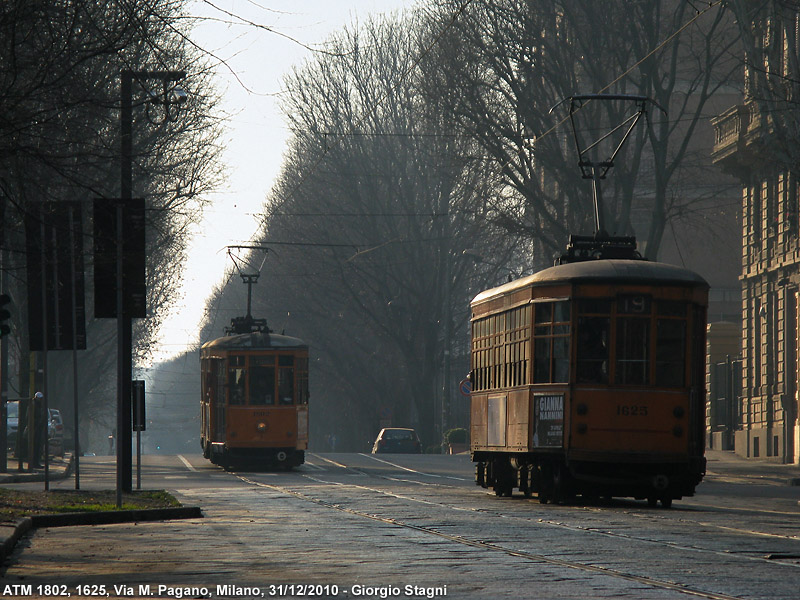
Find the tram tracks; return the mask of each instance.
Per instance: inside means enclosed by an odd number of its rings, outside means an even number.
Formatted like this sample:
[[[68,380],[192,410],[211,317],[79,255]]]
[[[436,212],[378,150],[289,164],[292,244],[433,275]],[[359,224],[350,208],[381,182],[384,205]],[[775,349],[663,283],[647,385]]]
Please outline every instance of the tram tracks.
[[[513,543],[482,539],[478,536],[442,530],[433,526],[411,522],[407,519],[389,514],[378,514],[331,500],[332,494],[312,494],[282,485],[261,482],[242,475],[236,475],[243,481],[249,484],[279,492],[328,509],[435,537],[453,543],[521,559],[535,563],[600,575],[659,589],[675,591],[687,596],[723,600],[732,600],[739,597],[704,589],[699,586],[684,584],[665,578],[639,574],[622,569],[530,551],[512,547]],[[478,513],[495,518],[524,520],[535,525],[566,529],[578,534],[598,535],[630,542],[645,543],[684,552],[705,553],[722,556],[727,560],[736,559],[751,561],[763,561],[776,565],[774,557],[764,557],[736,554],[620,533],[573,525],[559,521],[505,514],[490,509],[459,506],[427,498],[418,497],[413,494],[389,491],[378,487],[350,482],[331,481],[316,473],[301,475],[306,479],[324,487],[343,489],[348,488],[384,496],[405,503],[412,502],[450,511],[468,513]],[[429,486],[450,487],[443,484],[414,481],[364,473],[368,476]],[[800,566],[781,562],[781,565]]]
[[[797,512],[776,511],[746,507],[731,507],[711,505],[684,507],[665,513],[648,508],[642,512],[638,509],[627,509],[624,514],[648,522],[665,520],[667,515],[680,515],[679,519],[681,523],[700,528],[714,528],[724,531],[764,538],[777,539],[800,543],[800,537],[793,535],[778,534],[711,522],[706,519],[687,517],[683,510],[697,511],[701,514],[716,513],[726,513],[733,518],[742,514],[755,515],[783,519],[798,519]],[[446,480],[466,481],[461,478],[423,472],[377,458],[371,455],[359,454],[364,457],[419,476],[438,479],[435,481],[422,481],[366,471],[362,469],[347,466],[318,455],[313,456],[337,467],[367,476],[396,482],[407,483],[424,487],[444,487],[460,489]],[[559,527],[566,526],[563,522],[544,519],[532,519],[526,515],[503,513],[495,511],[496,515],[505,518],[518,518],[528,521],[535,521]],[[623,534],[592,528],[586,528],[586,532],[647,542],[652,541]],[[604,514],[608,507],[580,506],[575,509]],[[482,508],[477,510],[487,512],[490,510]],[[664,542],[656,541],[652,543],[666,544]],[[487,492],[486,497],[492,497]]]

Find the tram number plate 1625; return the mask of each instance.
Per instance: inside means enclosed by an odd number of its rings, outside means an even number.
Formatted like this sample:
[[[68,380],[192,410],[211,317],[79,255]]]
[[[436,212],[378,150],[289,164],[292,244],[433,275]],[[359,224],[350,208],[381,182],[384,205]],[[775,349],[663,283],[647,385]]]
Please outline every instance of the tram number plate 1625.
[[[619,416],[648,416],[648,409],[647,405],[617,405],[617,409],[616,414]]]

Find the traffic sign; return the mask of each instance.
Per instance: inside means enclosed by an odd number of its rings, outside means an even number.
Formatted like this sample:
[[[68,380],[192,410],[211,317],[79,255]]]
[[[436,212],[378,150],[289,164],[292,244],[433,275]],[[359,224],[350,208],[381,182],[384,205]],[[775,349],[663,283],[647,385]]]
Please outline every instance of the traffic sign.
[[[467,377],[461,381],[459,385],[460,393],[464,396],[469,397],[471,393],[472,389],[471,382]]]

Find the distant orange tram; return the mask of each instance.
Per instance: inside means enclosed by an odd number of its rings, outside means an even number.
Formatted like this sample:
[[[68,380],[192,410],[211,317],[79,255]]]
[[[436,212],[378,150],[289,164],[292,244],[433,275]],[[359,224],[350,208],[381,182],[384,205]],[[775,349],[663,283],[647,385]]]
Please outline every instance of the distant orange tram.
[[[230,334],[203,344],[200,355],[202,383],[201,416],[201,444],[203,455],[213,463],[226,468],[243,465],[258,467],[279,467],[290,468],[302,464],[308,443],[309,347],[300,339],[274,333],[267,328],[265,321],[250,318],[248,309],[248,317],[234,319]]]

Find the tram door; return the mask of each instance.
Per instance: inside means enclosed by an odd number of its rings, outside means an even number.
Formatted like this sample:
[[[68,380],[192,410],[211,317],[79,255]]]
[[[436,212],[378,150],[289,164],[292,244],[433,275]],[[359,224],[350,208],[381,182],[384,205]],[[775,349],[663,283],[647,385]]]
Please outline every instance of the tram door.
[[[213,414],[212,423],[212,439],[215,441],[221,441],[225,439],[225,412],[226,396],[225,392],[226,374],[225,360],[221,359],[212,359],[210,372],[214,384],[213,400],[211,410]]]

